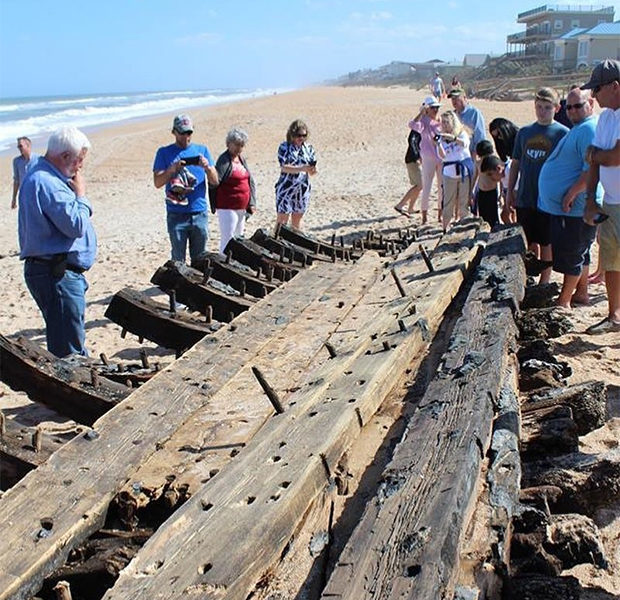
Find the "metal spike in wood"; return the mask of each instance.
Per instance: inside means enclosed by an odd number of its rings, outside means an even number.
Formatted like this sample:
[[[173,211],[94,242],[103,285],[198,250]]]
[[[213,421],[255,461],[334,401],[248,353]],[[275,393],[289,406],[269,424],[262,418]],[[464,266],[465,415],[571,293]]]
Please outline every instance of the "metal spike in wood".
[[[331,256],[332,263],[335,263],[337,258],[336,252],[333,252],[333,254]]]
[[[273,388],[268,384],[264,376],[258,367],[252,366],[251,368],[254,375],[264,391],[275,410],[277,414],[281,414],[285,411],[277,394]]]
[[[144,337],[143,336],[139,336],[138,339],[138,340],[141,345],[144,341]]]
[[[125,367],[123,363],[118,363],[118,371],[119,373],[123,373],[125,371]]]
[[[384,238],[383,234],[380,234],[379,237],[379,244],[382,245],[383,245]]]
[[[213,309],[212,305],[207,305],[205,311],[205,319],[207,324],[211,324],[213,317]]]
[[[261,286],[261,296],[264,297],[267,295],[267,290],[265,286],[263,286],[265,285]]]
[[[365,247],[364,240],[362,239],[359,240],[360,246],[360,248],[363,252],[365,249]]]
[[[232,256],[232,252],[231,251],[227,251],[226,254],[226,258],[225,260],[226,264],[229,264],[231,260]]]
[[[344,247],[344,236],[342,235],[340,235],[340,245],[343,249]]]
[[[402,297],[406,297],[407,296],[407,292],[406,292],[402,283],[399,277],[394,268],[393,267],[390,271],[391,274]]]
[[[282,248],[280,248],[279,255],[279,262],[283,263],[284,261],[284,249]]]
[[[235,317],[235,316],[234,312],[230,311],[228,315],[228,321],[229,323],[233,321]]]
[[[401,332],[407,332],[408,330],[406,325],[402,319],[399,319],[398,322],[399,328]]]
[[[43,434],[40,425],[38,425],[33,433],[32,440],[32,446],[35,453],[40,453],[42,446],[42,436]]]
[[[100,353],[100,359],[105,366],[107,367],[111,366],[110,365],[109,361],[105,353]]]
[[[124,339],[126,338],[127,330],[123,328],[122,327],[121,334],[121,338]]]
[[[382,344],[385,351],[388,351],[392,348],[387,340],[384,340]]]
[[[429,272],[434,272],[435,270],[432,263],[430,258],[427,253],[425,248],[420,243],[419,246],[419,250],[426,265]]]
[[[213,270],[211,266],[206,266],[204,269],[203,274],[202,285],[206,284],[210,278]]]
[[[246,291],[246,285],[245,281],[242,281],[240,285],[240,295],[241,297],[245,297]]]
[[[267,273],[266,274],[268,282],[270,282],[273,280],[274,270],[272,265],[269,265],[267,269]]]
[[[176,291],[174,290],[170,290],[169,293],[169,312],[172,314],[176,314]]]
[[[346,262],[350,262],[351,258],[350,259],[350,254],[349,250],[346,250],[344,253],[344,257]]]
[[[277,223],[274,230],[274,238],[277,239],[280,235],[281,226],[283,226],[279,223]]]
[[[367,230],[366,235],[366,239],[369,243],[372,239],[372,232],[371,230]]]
[[[91,384],[94,389],[98,389],[99,385],[99,376],[97,371],[95,368],[91,368],[90,371]]]
[[[150,367],[146,349],[145,348],[141,348],[139,353],[140,355],[141,362],[144,369],[149,369]]]
[[[259,267],[261,266],[257,267],[256,274],[256,278],[260,278],[261,274],[262,270],[261,272],[261,267]]]
[[[330,358],[334,358],[337,356],[337,352],[333,345],[329,342],[325,342],[324,345],[327,350],[328,350],[330,357]]]
[[[6,432],[6,425],[4,412],[0,411],[0,438],[1,440],[4,436]]]
[[[332,235],[331,241],[331,245],[332,247],[335,246],[336,235],[334,232]]]

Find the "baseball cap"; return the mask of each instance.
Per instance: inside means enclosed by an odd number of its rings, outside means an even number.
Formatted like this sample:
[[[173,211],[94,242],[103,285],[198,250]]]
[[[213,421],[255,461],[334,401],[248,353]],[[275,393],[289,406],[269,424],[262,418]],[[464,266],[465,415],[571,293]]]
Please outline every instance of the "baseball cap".
[[[429,95],[424,99],[423,104],[424,106],[431,107],[440,107],[441,105],[434,96]]]
[[[173,123],[173,129],[180,133],[193,132],[193,124],[189,116],[185,114],[181,114],[176,116],[175,117]]]
[[[535,95],[535,100],[540,100],[552,103],[552,104],[557,105],[559,102],[559,97],[556,91],[551,88],[547,87],[543,87],[538,90]]]
[[[586,84],[582,85],[581,90],[590,89],[610,83],[616,80],[620,80],[620,62],[612,59],[606,59],[594,67],[589,80]]]
[[[465,91],[461,88],[452,88],[448,94],[448,98],[457,97],[463,95],[464,95]]]

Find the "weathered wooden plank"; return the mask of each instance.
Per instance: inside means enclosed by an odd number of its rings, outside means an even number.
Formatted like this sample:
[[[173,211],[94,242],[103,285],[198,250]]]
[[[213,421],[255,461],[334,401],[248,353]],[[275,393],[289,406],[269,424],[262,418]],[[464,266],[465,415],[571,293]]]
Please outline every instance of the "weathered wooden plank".
[[[228,243],[225,250],[227,254],[230,254],[231,258],[249,266],[250,268],[259,269],[266,275],[269,281],[273,277],[282,281],[287,281],[297,274],[300,270],[277,260],[279,257],[251,241],[246,239],[236,238],[232,238]]]
[[[349,350],[343,349],[309,376],[309,382],[289,397],[285,412],[269,420],[236,459],[175,513],[158,531],[121,575],[115,586],[104,598],[177,598],[187,594],[197,594],[204,598],[245,598],[252,586],[279,555],[314,497],[326,484],[341,455],[404,372],[405,365],[430,341],[429,334],[464,279],[460,268],[449,269],[446,260],[444,273],[427,279],[424,292],[433,298],[421,300],[417,314],[411,313],[412,298],[398,298],[376,304],[374,320],[358,326],[358,335],[349,333]],[[465,247],[455,251],[461,262],[470,262],[477,250]],[[431,324],[428,329],[414,325],[422,319]]]
[[[126,330],[140,337],[148,339],[161,346],[184,352],[213,329],[210,325],[189,314],[181,312],[170,312],[170,306],[154,300],[142,293],[131,288],[124,288],[115,294],[107,308],[104,316],[116,323]]]
[[[514,358],[517,334],[512,313],[523,293],[525,275],[520,253],[524,250],[522,236],[510,228],[493,234],[460,319],[456,326],[441,370],[428,388],[383,476],[383,484],[377,501],[371,502],[343,552],[321,598],[329,599],[452,598],[460,541],[482,459],[489,444],[494,400],[501,391],[501,373]],[[502,247],[510,236],[518,243],[506,256]]]
[[[382,260],[374,253],[366,253],[357,263],[304,310],[302,317],[292,322],[275,336],[269,352],[257,355],[252,364],[246,365],[212,397],[211,401],[184,423],[182,427],[145,462],[122,490],[123,510],[134,510],[157,499],[163,494],[170,494],[172,500],[179,497],[175,490],[184,489],[184,495],[191,495],[226,465],[245,445],[273,412],[250,369],[255,366],[260,369],[284,402],[294,389],[300,386],[312,366],[325,362],[328,356],[324,343],[335,330],[354,328],[359,313],[356,309],[362,300],[378,290],[377,282],[382,270]],[[139,489],[134,488],[133,481],[140,481]]]
[[[268,281],[260,277],[247,266],[233,260],[228,260],[217,253],[207,253],[203,260],[196,261],[195,268],[203,272],[210,269],[211,277],[228,285],[240,292],[244,290],[248,294],[257,298],[262,298],[279,286],[281,282],[276,280]]]
[[[26,392],[30,399],[49,406],[59,413],[83,424],[90,425],[98,418],[116,405],[132,391],[127,387],[102,378],[93,377],[91,370],[58,358],[24,337],[13,340],[0,335],[0,378],[13,389]]]
[[[345,256],[346,248],[330,245],[308,234],[284,225],[279,225],[276,231],[276,238],[281,238],[303,248],[305,248],[317,254],[323,254],[331,257],[335,256],[342,259]]]
[[[70,550],[102,526],[109,503],[123,484],[161,443],[165,442],[191,414],[208,402],[213,395],[259,352],[268,348],[274,336],[283,329],[310,304],[309,288],[319,295],[341,276],[348,266],[340,263],[335,265],[316,265],[273,293],[236,319],[234,328],[228,327],[204,338],[184,355],[95,423],[93,431],[76,437],[54,453],[46,463],[26,476],[18,486],[6,492],[0,500],[0,527],[4,534],[0,544],[0,599],[26,600],[38,589],[44,577],[65,561]],[[46,519],[49,529],[42,528],[41,519]]]
[[[311,265],[314,260],[330,261],[328,257],[317,254],[293,243],[282,239],[276,239],[263,229],[257,229],[250,239],[254,242],[280,257],[280,262],[285,258],[291,262],[296,261],[305,266]]]
[[[159,268],[151,278],[151,282],[166,291],[174,290],[178,301],[197,311],[206,314],[211,311],[212,317],[221,322],[228,322],[251,307],[255,303],[255,299],[226,293],[215,287],[216,282],[210,280],[203,282],[203,275],[195,269],[174,261],[168,261],[165,265]]]

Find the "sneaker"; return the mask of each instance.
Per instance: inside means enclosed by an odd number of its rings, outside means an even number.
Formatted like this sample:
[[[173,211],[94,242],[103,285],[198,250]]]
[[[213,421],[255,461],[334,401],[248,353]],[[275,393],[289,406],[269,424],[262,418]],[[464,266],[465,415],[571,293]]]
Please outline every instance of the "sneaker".
[[[188,200],[174,191],[170,190],[166,195],[166,200],[173,204],[178,205],[185,206],[189,204]]]
[[[591,335],[604,334],[612,332],[620,332],[620,322],[613,321],[610,317],[606,317],[601,321],[589,327],[584,332]]]
[[[184,182],[181,177],[176,177],[172,179],[171,178],[170,182],[170,191],[175,194],[181,194],[185,193],[186,187]]]

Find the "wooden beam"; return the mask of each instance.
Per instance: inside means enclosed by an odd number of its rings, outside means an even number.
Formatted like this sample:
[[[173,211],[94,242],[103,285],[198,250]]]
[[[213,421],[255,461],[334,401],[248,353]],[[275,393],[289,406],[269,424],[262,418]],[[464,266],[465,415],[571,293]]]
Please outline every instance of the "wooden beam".
[[[26,475],[18,486],[7,491],[0,500],[0,513],[6,526],[0,545],[0,599],[25,600],[35,593],[46,576],[63,563],[71,550],[103,525],[109,503],[121,487],[150,455],[175,432],[182,423],[201,407],[246,364],[262,351],[266,351],[276,334],[302,313],[312,301],[309,289],[320,295],[348,269],[347,265],[340,263],[334,265],[316,265],[269,295],[265,300],[237,318],[238,328],[224,328],[204,338],[184,355],[96,422],[93,431],[78,436],[63,446],[42,466]],[[53,525],[41,535],[41,519]]]
[[[183,351],[187,350],[208,333],[212,331],[212,327],[196,317],[182,312],[171,313],[169,306],[154,300],[142,293],[131,288],[124,288],[114,295],[104,315],[124,329],[140,337],[150,340],[163,347]]]
[[[340,457],[403,374],[407,365],[430,341],[426,334],[436,327],[444,310],[461,285],[466,268],[478,251],[465,245],[453,247],[454,265],[451,269],[445,254],[443,272],[411,286],[420,292],[419,311],[412,312],[413,298],[402,298],[390,279],[378,290],[390,295],[388,299],[374,302],[374,309],[366,322],[358,322],[357,330],[349,331],[337,354],[308,375],[307,383],[289,397],[285,413],[269,420],[237,457],[198,493],[184,504],[149,541],[120,576],[115,586],[104,596],[108,600],[126,598],[177,598],[190,593],[206,598],[245,598],[259,578],[279,556],[313,499],[327,485]],[[409,326],[403,331],[397,323],[403,318]],[[427,329],[415,324],[425,320]],[[405,263],[400,271],[407,276]]]
[[[58,358],[25,337],[20,337],[14,340],[0,335],[0,378],[13,389],[26,392],[31,400],[45,404],[59,413],[83,424],[90,425],[98,418],[111,409],[130,394],[131,390],[125,386],[105,379],[99,379],[96,385],[93,385],[90,368],[80,366]]]
[[[441,370],[429,386],[383,476],[383,483],[377,501],[371,502],[341,555],[321,598],[328,599],[452,598],[458,563],[458,552],[483,458],[490,443],[494,404],[501,391],[501,372],[514,361],[517,332],[513,316],[514,308],[522,298],[525,279],[521,253],[524,249],[522,236],[514,227],[491,234],[488,247],[463,310],[463,315],[456,324]]]

